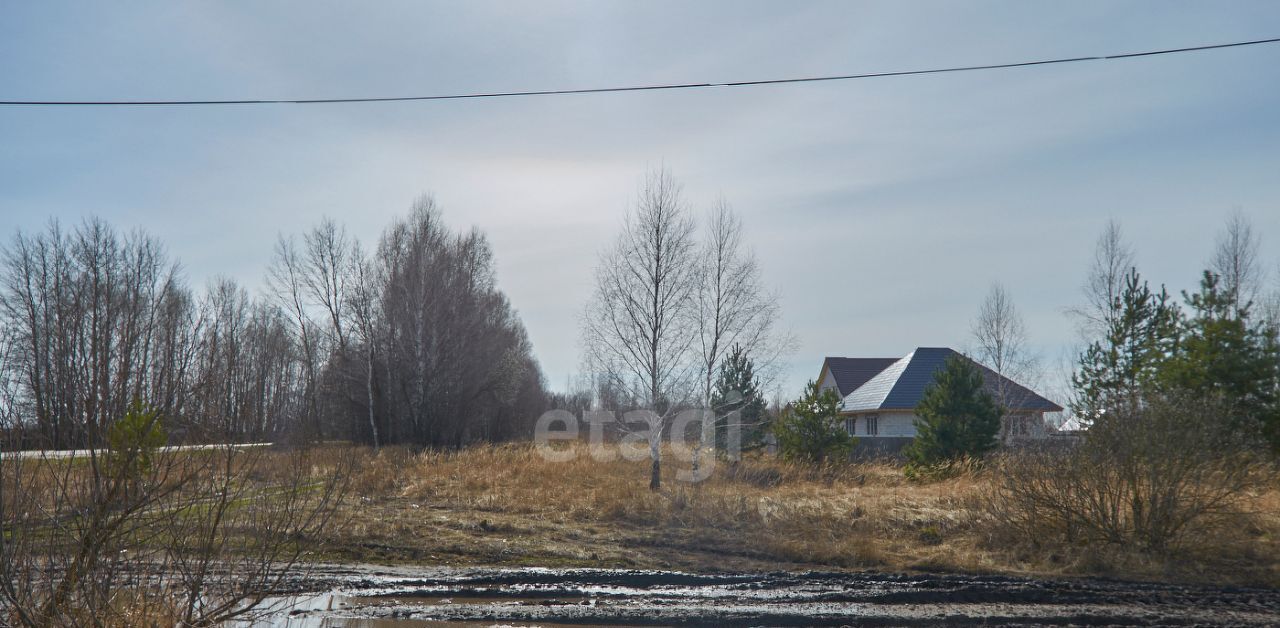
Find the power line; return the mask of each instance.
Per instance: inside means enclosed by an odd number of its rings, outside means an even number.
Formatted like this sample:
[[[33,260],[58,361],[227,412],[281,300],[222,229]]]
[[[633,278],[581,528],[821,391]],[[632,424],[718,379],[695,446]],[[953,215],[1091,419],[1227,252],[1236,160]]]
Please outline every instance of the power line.
[[[0,105],[33,106],[164,106],[292,104],[324,104],[392,102],[474,99],[648,91],[736,87],[835,81],[1005,69],[1058,64],[1126,59],[1267,44],[1280,43],[1280,37],[1257,40],[1110,55],[1077,57],[995,64],[824,76],[709,83],[660,84],[594,88],[490,92],[419,96],[333,98],[319,99],[245,99],[223,100],[114,100],[92,101],[0,101]]]

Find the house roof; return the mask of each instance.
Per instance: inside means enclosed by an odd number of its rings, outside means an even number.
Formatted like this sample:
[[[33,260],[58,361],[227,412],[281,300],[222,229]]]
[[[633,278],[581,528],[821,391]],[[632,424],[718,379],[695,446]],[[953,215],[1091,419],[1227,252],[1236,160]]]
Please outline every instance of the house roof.
[[[949,348],[921,347],[890,365],[845,396],[841,409],[846,412],[899,409],[904,410],[914,409],[922,399],[924,391],[934,380],[936,374],[945,364],[948,358],[955,356],[968,360],[968,358]],[[1060,412],[1062,407],[1009,379],[974,361],[970,360],[982,372],[985,389],[993,394],[1002,387],[1006,391],[1008,410]]]
[[[850,393],[865,383],[883,370],[896,362],[898,358],[865,358],[825,357],[824,362],[824,369],[829,371],[833,377],[839,392],[842,396]]]
[[[1063,433],[1081,432],[1087,430],[1088,426],[1081,421],[1080,417],[1073,415],[1056,428],[1058,432]]]

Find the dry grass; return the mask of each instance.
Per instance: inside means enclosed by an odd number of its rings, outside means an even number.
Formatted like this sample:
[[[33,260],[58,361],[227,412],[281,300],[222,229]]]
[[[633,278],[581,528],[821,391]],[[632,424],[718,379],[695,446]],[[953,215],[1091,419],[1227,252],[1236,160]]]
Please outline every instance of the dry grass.
[[[968,469],[953,478],[921,483],[907,481],[900,467],[886,463],[856,463],[815,467],[764,456],[748,457],[734,469],[721,460],[708,480],[696,484],[677,480],[676,473],[688,470],[688,461],[665,456],[663,490],[648,491],[648,461],[594,461],[584,445],[575,445],[571,462],[548,462],[530,445],[477,446],[463,451],[412,453],[402,448],[356,449],[358,464],[340,520],[321,541],[330,546],[309,557],[359,561],[458,564],[672,568],[696,570],[831,568],[1101,575],[1173,580],[1207,580],[1280,585],[1280,475],[1273,474],[1248,496],[1254,512],[1243,524],[1217,533],[1176,556],[1154,557],[1121,546],[1091,547],[1010,537],[989,511],[994,472]],[[262,452],[246,479],[265,488],[283,483],[299,474],[284,452]],[[312,453],[310,475],[322,478],[354,452],[344,447],[325,447]],[[22,465],[37,475],[67,466],[72,477],[83,463],[60,462]],[[36,487],[49,483],[37,477],[28,476]]]
[[[334,535],[339,559],[467,564],[718,569],[866,568],[1042,574],[1099,574],[1164,579],[1280,583],[1280,485],[1258,493],[1259,514],[1229,554],[1210,557],[1198,569],[1171,569],[1169,561],[1117,559],[1126,552],[1040,547],[1035,551],[996,539],[982,503],[992,481],[983,471],[972,471],[932,483],[907,482],[900,467],[885,463],[846,464],[815,468],[762,456],[745,459],[735,470],[721,461],[710,478],[697,484],[675,480],[677,471],[688,468],[687,461],[666,461],[662,491],[647,489],[648,461],[596,461],[578,444],[571,462],[549,462],[529,445],[507,445],[415,454],[396,448],[364,453],[363,469],[356,474],[348,526]],[[1204,565],[1229,565],[1226,571],[1203,572]]]
[[[647,489],[647,461],[594,461],[580,445],[572,462],[546,462],[532,446],[510,445],[412,455],[394,448],[370,455],[355,480],[351,525],[343,532],[351,557],[485,563],[710,568],[824,566],[986,570],[998,568],[977,545],[974,530],[981,518],[967,505],[976,499],[979,485],[971,474],[921,486],[905,481],[899,468],[885,464],[847,464],[816,468],[763,457],[745,459],[735,470],[722,461],[708,480],[696,484],[676,480],[677,469],[687,469],[687,462],[666,463],[662,491]]]
[[[1247,523],[1176,557],[1154,558],[1119,547],[1093,548],[1018,541],[1002,534],[986,507],[995,481],[990,471],[968,469],[954,477],[924,484],[907,481],[900,467],[886,463],[854,463],[818,467],[784,462],[768,456],[749,457],[734,468],[720,461],[709,479],[699,483],[679,481],[676,473],[688,470],[688,461],[665,456],[663,490],[648,491],[648,461],[594,461],[584,445],[574,445],[574,460],[549,463],[530,445],[481,446],[454,452],[410,452],[401,448],[355,449],[358,464],[339,524],[317,539],[330,547],[308,557],[369,562],[659,568],[706,570],[839,568],[1095,575],[1280,585],[1280,475],[1272,474],[1250,497],[1255,511]],[[283,452],[265,452],[249,481],[268,487],[299,473]],[[321,478],[353,453],[345,447],[331,447],[312,453],[310,475]]]

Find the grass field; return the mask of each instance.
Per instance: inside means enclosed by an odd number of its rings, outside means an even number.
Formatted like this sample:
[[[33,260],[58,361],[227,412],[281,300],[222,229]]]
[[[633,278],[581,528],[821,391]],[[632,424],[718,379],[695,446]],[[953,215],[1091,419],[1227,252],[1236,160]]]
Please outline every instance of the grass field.
[[[1010,539],[984,511],[990,480],[982,470],[931,483],[908,482],[898,467],[886,463],[813,466],[790,464],[765,456],[749,457],[734,468],[721,461],[710,478],[698,484],[675,480],[677,470],[688,463],[666,463],[661,491],[647,489],[648,461],[595,461],[579,445],[571,462],[548,462],[530,445],[481,446],[456,452],[358,451],[360,463],[340,526],[333,529],[324,558],[364,562],[661,568],[693,570],[858,569],[1101,575],[1177,581],[1205,581],[1280,586],[1280,487],[1273,476],[1267,488],[1252,496],[1256,510],[1234,534],[1221,535],[1175,555],[1149,556],[1121,547],[1051,547],[1031,539]]]

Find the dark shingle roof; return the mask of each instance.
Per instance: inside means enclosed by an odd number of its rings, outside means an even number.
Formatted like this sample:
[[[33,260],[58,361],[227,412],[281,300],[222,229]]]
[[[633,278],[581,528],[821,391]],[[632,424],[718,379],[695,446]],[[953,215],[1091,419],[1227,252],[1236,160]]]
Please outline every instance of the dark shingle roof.
[[[897,361],[897,358],[863,358],[825,357],[824,366],[834,377],[839,392],[842,396],[848,394]]]
[[[933,382],[936,372],[940,370],[950,356],[958,356],[964,359],[969,359],[949,348],[931,348],[921,347],[895,362],[845,396],[841,408],[847,412],[896,409],[907,410],[914,409],[920,401],[927,386]],[[1063,410],[1060,406],[978,363],[973,362],[982,371],[985,389],[994,394],[1003,379],[1009,409],[1052,412]]]

